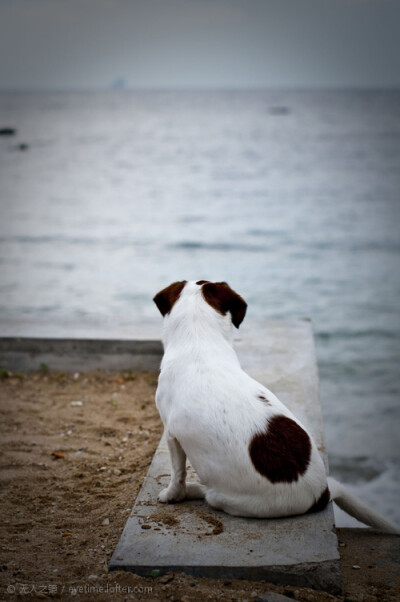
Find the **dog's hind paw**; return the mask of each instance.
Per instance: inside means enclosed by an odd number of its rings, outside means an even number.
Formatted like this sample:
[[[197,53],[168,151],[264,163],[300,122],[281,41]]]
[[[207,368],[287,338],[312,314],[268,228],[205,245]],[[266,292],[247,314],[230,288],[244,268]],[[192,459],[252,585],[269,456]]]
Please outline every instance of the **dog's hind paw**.
[[[180,489],[167,487],[160,492],[158,496],[158,502],[165,503],[174,503],[182,501],[186,496],[186,492],[185,487],[181,487]]]
[[[202,485],[198,483],[187,483],[186,486],[186,498],[191,500],[192,499],[203,499],[205,498],[206,488]]]

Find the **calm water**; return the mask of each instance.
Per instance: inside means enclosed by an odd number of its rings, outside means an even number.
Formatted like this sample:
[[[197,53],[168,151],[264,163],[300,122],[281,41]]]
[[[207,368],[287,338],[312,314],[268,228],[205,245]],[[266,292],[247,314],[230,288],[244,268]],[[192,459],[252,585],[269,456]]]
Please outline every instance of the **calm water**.
[[[161,288],[176,279],[225,280],[249,301],[248,320],[309,316],[314,324],[320,373],[326,437],[332,473],[351,484],[370,503],[400,521],[399,371],[400,131],[400,92],[230,93],[110,93],[0,94],[0,127],[13,126],[19,130],[17,138],[0,137],[0,317],[2,325],[40,324],[48,333],[65,325],[66,335],[72,323],[79,330],[126,329],[158,319],[151,297]],[[29,150],[17,150],[19,143],[29,143]]]

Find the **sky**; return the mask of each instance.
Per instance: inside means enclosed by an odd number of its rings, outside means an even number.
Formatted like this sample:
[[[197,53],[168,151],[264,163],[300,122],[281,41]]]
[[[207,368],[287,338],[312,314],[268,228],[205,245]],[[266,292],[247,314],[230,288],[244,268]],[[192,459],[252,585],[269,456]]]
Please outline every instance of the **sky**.
[[[111,87],[150,88],[245,88],[371,87],[400,88],[400,0],[0,0],[0,89],[103,89]]]

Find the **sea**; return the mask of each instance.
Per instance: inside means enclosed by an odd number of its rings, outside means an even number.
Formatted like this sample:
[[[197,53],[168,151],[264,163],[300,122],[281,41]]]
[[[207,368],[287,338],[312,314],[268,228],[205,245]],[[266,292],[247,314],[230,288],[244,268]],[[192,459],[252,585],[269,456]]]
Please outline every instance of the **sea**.
[[[159,290],[177,279],[225,280],[248,301],[247,321],[309,317],[313,324],[320,377],[323,419],[331,474],[342,481],[365,502],[400,524],[400,447],[399,443],[400,329],[400,91],[126,91],[99,92],[0,92],[0,128],[16,128],[15,136],[0,135],[0,333],[37,333],[48,336],[114,333],[125,336],[160,320],[151,298]],[[354,521],[338,511],[337,524],[350,527]]]

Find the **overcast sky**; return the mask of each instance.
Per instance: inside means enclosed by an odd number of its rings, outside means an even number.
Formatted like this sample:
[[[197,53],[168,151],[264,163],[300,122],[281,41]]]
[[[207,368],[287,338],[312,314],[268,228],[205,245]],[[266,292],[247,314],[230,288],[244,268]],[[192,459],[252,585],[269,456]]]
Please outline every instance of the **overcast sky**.
[[[131,88],[220,87],[400,87],[400,0],[0,0],[0,89],[35,89],[106,88],[120,78]]]

